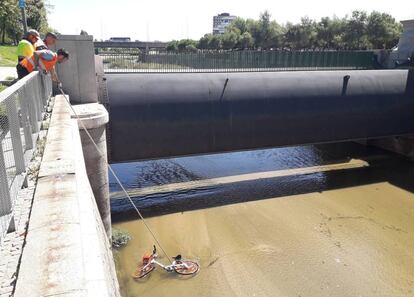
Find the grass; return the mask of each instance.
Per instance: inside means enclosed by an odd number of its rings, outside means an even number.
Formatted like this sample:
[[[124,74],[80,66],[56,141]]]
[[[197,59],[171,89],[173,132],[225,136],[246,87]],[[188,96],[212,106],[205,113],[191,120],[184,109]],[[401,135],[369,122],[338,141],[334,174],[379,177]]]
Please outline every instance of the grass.
[[[15,66],[17,62],[17,56],[16,54],[17,46],[0,46],[0,66]]]
[[[2,84],[0,84],[0,92],[7,88],[8,87]]]

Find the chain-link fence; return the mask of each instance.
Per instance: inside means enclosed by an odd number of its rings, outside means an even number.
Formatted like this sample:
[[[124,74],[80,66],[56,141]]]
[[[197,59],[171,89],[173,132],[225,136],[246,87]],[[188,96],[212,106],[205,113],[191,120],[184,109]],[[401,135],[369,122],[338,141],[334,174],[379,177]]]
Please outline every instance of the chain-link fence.
[[[251,50],[235,51],[208,51],[186,52],[152,51],[147,51],[134,48],[95,48],[95,52],[101,56],[104,64],[105,72],[224,72],[257,71],[326,70],[353,69],[371,69],[374,65],[374,52],[370,51],[294,51],[278,50],[256,51]]]
[[[32,72],[31,74],[20,80],[0,93],[0,243],[12,222],[13,214],[13,209],[19,190],[23,185],[26,168],[32,156],[46,105],[52,93],[52,86],[50,75],[42,75],[37,72]]]

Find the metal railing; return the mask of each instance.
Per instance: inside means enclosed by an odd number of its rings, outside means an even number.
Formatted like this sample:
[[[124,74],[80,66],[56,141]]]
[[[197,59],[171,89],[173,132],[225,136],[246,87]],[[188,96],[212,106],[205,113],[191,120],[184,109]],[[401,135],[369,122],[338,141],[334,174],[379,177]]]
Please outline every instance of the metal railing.
[[[208,51],[186,52],[151,51],[147,52],[136,48],[95,48],[96,53],[102,57],[104,65],[105,72],[218,72],[263,71],[321,70],[358,69],[369,69],[373,68],[374,54],[372,51],[291,51],[279,50],[257,51],[248,50],[236,51]]]
[[[0,244],[10,225],[13,218],[13,210],[19,191],[23,185],[26,168],[32,157],[44,112],[48,101],[52,93],[52,86],[50,75],[42,75],[36,71],[30,74],[17,82],[0,93]]]

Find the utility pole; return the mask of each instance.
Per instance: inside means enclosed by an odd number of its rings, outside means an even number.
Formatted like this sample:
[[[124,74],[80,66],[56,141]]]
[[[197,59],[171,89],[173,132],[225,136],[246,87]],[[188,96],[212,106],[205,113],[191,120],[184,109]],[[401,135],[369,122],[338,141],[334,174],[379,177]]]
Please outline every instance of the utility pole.
[[[25,0],[19,0],[19,6],[21,10],[22,16],[22,20],[24,32],[24,34],[26,34],[28,30],[27,27],[27,20],[26,16],[25,7],[26,5]]]

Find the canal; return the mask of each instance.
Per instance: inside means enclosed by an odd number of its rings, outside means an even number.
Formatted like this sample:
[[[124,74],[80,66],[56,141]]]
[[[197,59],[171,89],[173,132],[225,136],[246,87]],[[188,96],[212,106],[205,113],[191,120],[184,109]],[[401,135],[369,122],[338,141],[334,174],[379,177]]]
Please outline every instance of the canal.
[[[355,143],[321,145],[283,148],[117,164],[113,167],[127,187],[133,193],[134,201],[146,217],[149,224],[170,256],[181,254],[187,258],[197,259],[202,267],[195,277],[185,278],[157,269],[143,280],[135,281],[131,276],[143,254],[151,252],[154,241],[141,222],[119,194],[119,189],[111,178],[111,185],[114,227],[128,232],[132,239],[126,247],[114,251],[121,291],[124,297],[169,296],[290,296],[294,297],[317,296],[365,297],[370,296],[414,296],[414,163],[393,153]],[[166,257],[161,257],[160,261],[167,263]]]

